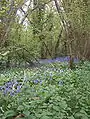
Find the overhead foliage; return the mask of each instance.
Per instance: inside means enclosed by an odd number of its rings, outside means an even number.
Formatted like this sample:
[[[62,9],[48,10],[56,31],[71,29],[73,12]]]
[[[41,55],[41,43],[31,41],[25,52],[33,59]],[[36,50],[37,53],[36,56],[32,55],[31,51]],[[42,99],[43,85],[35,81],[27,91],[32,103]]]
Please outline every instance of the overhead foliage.
[[[0,30],[0,47],[3,48],[5,47],[7,49],[12,46],[11,50],[12,50],[14,46],[18,48],[19,47],[23,49],[24,48],[31,54],[33,54],[33,57],[42,58],[52,58],[64,55],[68,55],[72,57],[70,58],[73,59],[73,57],[78,57],[81,59],[90,59],[90,53],[89,49],[90,41],[89,39],[90,33],[89,34],[90,28],[90,14],[89,10],[90,4],[89,0],[72,0],[74,1],[68,0],[64,0],[60,1],[56,0],[37,0],[31,1],[23,0],[14,0],[6,2],[6,0],[2,0],[4,1],[0,1]],[[31,56],[24,52],[25,59],[27,55],[28,59],[32,59]],[[18,54],[18,59],[19,59],[19,55]],[[11,57],[13,57],[12,54]],[[22,56],[20,56],[20,57],[24,57]],[[21,50],[20,53],[22,52]]]

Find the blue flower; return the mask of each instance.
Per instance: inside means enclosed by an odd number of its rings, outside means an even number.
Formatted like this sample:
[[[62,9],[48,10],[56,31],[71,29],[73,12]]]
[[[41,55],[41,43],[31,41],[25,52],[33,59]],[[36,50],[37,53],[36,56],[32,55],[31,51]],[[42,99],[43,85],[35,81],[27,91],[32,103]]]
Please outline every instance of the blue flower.
[[[33,81],[35,84],[38,84],[40,81],[37,79]]]
[[[6,95],[8,93],[9,89],[10,88],[5,88],[3,91],[4,95]]]
[[[43,80],[40,80],[40,84],[44,83],[43,82]]]
[[[21,90],[22,85],[18,85],[20,86],[17,86],[16,93],[19,93]]]
[[[13,81],[6,82],[2,87],[1,85],[0,89],[3,93],[5,95],[10,94],[11,96],[15,95],[15,94],[20,92],[22,87],[22,84],[21,84],[15,80],[11,80]]]
[[[74,58],[74,62],[76,63],[80,61],[79,60],[78,58]]]
[[[10,93],[11,96],[14,96],[15,94],[14,90],[13,89]]]

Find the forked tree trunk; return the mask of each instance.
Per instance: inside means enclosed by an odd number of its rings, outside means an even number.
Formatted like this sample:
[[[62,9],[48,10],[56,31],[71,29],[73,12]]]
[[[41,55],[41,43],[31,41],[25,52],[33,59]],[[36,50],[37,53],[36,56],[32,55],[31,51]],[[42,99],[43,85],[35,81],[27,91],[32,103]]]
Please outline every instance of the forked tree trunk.
[[[72,53],[72,39],[69,38],[70,37],[70,35],[73,35],[73,33],[69,33],[69,29],[68,26],[69,26],[69,22],[68,21],[67,22],[64,15],[65,13],[63,14],[63,12],[62,9],[60,8],[60,5],[58,4],[58,0],[54,0],[56,8],[59,15],[62,23],[61,24],[62,24],[62,26],[65,32],[65,35],[67,40],[66,42],[68,43],[68,47],[69,47],[69,56],[70,56],[69,67],[70,67],[70,69],[73,69],[74,66],[73,65],[74,64],[73,56],[72,55],[73,53]],[[63,3],[61,1],[59,1],[60,3]],[[70,30],[72,30],[70,29]],[[71,34],[69,35],[69,34]],[[63,6],[64,7],[64,6]],[[63,9],[64,9],[64,8]],[[65,11],[64,11],[65,12]],[[71,27],[71,26],[70,27]],[[71,32],[71,31],[70,32]]]

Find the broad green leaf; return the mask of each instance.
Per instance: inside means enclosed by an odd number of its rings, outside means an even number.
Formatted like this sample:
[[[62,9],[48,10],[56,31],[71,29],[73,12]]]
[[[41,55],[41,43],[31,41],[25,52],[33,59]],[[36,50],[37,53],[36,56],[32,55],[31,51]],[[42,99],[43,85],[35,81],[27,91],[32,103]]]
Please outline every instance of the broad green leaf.
[[[15,116],[16,115],[15,111],[11,110],[7,110],[9,111],[6,111],[4,115],[5,115],[6,118]]]
[[[67,118],[69,119],[76,119],[72,116],[71,116],[69,117]]]
[[[48,116],[42,116],[41,119],[52,119]]]
[[[23,114],[26,116],[29,116],[30,115],[30,111],[26,110],[24,112],[23,110]]]
[[[20,111],[24,110],[24,106],[20,105],[18,105],[20,106],[16,109]]]

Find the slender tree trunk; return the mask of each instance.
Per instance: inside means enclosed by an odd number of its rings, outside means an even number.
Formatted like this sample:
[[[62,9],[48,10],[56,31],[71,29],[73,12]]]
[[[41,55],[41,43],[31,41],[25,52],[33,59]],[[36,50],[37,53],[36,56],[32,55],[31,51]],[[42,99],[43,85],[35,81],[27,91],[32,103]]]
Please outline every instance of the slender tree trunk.
[[[70,69],[73,69],[74,59],[73,61],[73,57],[72,53],[73,55],[72,50],[72,39],[69,38],[71,37],[69,36],[74,34],[68,33],[71,32],[71,31],[70,32],[68,27],[70,24],[68,23],[70,22],[66,21],[64,14],[66,13],[63,14],[63,12],[61,8],[60,9],[60,5],[59,5],[57,0],[54,0],[56,8],[57,8],[57,11],[60,17],[62,23],[61,23],[63,28],[65,32],[65,34],[67,41],[66,41],[68,44],[69,50],[69,54],[70,58],[69,65]],[[58,2],[62,3],[61,0]],[[63,8],[64,9],[64,5]],[[64,11],[64,12],[65,12],[66,11]],[[71,27],[72,26],[70,26],[70,27]],[[71,29],[70,29],[70,30],[71,30]],[[69,35],[69,34],[70,34],[70,35]]]
[[[57,51],[59,46],[60,38],[61,38],[63,29],[62,28],[59,34],[58,39],[55,46],[55,52],[54,50],[55,54],[54,56],[56,59],[57,55]]]

